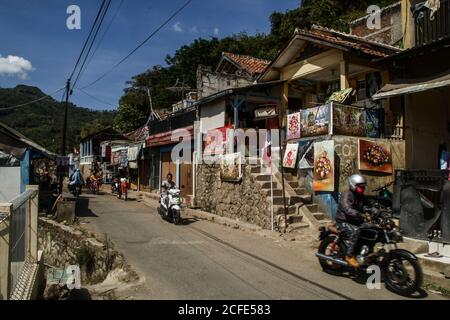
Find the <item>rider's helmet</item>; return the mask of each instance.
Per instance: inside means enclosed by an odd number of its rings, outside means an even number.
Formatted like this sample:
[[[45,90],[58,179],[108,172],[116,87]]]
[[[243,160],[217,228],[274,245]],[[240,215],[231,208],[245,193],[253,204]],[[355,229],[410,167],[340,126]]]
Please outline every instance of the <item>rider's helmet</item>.
[[[366,185],[367,185],[366,179],[361,175],[359,174],[354,174],[356,175],[352,175],[349,179],[349,187],[351,191],[359,193],[364,193]]]

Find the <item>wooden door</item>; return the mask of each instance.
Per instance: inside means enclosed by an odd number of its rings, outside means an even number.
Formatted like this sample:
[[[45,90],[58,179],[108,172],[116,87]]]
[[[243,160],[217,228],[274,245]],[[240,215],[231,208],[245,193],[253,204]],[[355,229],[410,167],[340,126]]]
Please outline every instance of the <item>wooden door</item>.
[[[186,197],[193,194],[193,185],[192,168],[192,164],[181,164],[180,167],[180,184],[181,196]]]
[[[174,181],[176,178],[176,165],[175,163],[171,161],[171,152],[165,152],[161,154],[162,167],[161,174],[161,180],[164,181],[167,179],[167,174],[170,173],[174,176],[173,177]]]

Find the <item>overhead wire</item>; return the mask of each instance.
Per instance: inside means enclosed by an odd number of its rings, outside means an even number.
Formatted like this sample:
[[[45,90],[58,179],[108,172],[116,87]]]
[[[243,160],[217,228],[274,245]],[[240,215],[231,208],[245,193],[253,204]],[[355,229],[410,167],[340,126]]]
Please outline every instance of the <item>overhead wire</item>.
[[[124,62],[132,55],[137,51],[154,36],[172,20],[192,2],[194,0],[188,0],[178,9],[171,15],[157,28],[144,40],[135,48],[128,54],[112,67],[98,78],[96,80],[85,86],[81,89],[85,89],[97,83],[108,75],[116,68]]]

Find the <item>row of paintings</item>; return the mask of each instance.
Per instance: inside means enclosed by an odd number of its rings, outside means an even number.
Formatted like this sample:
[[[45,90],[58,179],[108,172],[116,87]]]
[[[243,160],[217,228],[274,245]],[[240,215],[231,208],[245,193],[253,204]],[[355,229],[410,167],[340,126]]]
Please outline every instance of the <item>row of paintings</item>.
[[[335,189],[335,148],[333,140],[326,140],[308,145],[304,143],[293,143],[287,145],[283,162],[283,167],[294,169],[297,165],[297,158],[300,158],[298,162],[299,168],[310,168],[313,170],[314,184],[313,182],[314,191],[319,192],[327,191],[332,193]],[[388,174],[392,174],[393,170],[391,147],[389,143],[378,141],[377,142],[360,139],[358,145],[358,162],[360,171],[368,171]]]
[[[289,140],[326,135],[330,134],[354,136],[359,137],[370,137],[374,138],[379,136],[380,127],[379,114],[379,110],[365,110],[361,108],[347,106],[335,104],[326,104],[318,107],[303,110],[297,113],[288,115],[288,122],[287,139]],[[333,106],[333,118],[331,124],[331,105]]]

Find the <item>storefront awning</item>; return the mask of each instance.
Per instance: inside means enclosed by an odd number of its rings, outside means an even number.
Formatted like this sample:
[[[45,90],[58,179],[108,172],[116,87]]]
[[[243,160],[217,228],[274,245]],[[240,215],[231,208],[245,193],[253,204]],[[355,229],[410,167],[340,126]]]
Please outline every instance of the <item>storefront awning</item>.
[[[450,70],[449,70],[436,76],[432,77],[422,78],[418,78],[400,79],[392,83],[386,85],[376,94],[372,98],[373,100],[377,100],[389,98],[403,95],[416,93],[430,90],[447,86],[450,86]]]
[[[193,140],[194,126],[188,126],[190,127],[181,128],[171,131],[159,134],[153,135],[147,138],[146,143],[147,148],[176,144],[180,141],[173,141],[173,137],[183,138],[184,141]]]

